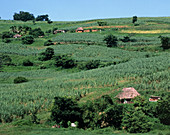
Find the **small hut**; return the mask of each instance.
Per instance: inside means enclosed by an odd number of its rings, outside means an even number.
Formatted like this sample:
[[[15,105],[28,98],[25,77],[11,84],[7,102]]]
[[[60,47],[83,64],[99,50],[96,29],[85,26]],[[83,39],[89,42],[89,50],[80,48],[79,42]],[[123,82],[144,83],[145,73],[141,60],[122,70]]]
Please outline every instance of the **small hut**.
[[[159,96],[151,96],[149,99],[150,102],[156,102],[161,99],[160,98]]]
[[[76,32],[80,33],[85,31],[84,30],[82,27],[80,27],[76,29]]]
[[[115,97],[118,98],[120,103],[132,103],[131,99],[133,99],[135,97],[141,95],[132,87],[128,87],[130,88],[123,88],[121,93],[120,93]]]
[[[22,36],[18,34],[16,34],[12,37],[15,38],[20,38]]]

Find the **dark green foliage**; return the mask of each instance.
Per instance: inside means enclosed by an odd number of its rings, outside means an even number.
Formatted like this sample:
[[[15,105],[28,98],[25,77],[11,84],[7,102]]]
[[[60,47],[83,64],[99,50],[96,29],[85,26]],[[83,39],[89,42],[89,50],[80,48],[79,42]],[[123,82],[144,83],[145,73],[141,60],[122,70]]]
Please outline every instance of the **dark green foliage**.
[[[106,36],[103,41],[106,41],[107,47],[117,47],[117,41],[118,41],[117,37],[112,35],[111,33],[110,35]]]
[[[84,70],[88,70],[98,68],[100,64],[100,61],[98,60],[93,60],[89,61],[83,64],[82,63],[78,64],[78,68]]]
[[[15,84],[18,83],[28,82],[28,80],[24,77],[18,77],[14,79],[14,82]]]
[[[0,63],[3,65],[11,65],[12,59],[11,60],[10,56],[6,55],[0,55]]]
[[[131,40],[129,36],[125,36],[123,39],[119,39],[123,42],[130,42]]]
[[[19,20],[23,21],[34,20],[35,19],[34,15],[29,13],[29,12],[20,11],[19,13],[14,13],[13,18],[15,20]]]
[[[53,34],[55,34],[54,31],[55,31],[59,28],[53,28],[52,30]]]
[[[12,38],[14,34],[13,34],[9,32],[3,32],[1,38],[2,36],[2,39],[8,38]]]
[[[113,126],[116,128],[120,128],[121,123],[122,115],[121,116],[123,110],[122,106],[120,106],[116,104],[114,104],[112,100],[108,95],[105,95],[100,98],[95,100],[94,102],[88,101],[82,106],[83,112],[84,110],[83,115],[84,127],[86,128],[90,128],[94,129],[95,128],[99,128]]]
[[[149,116],[145,115],[145,114],[140,108],[136,107],[137,108],[132,108],[125,112],[124,115],[122,122],[122,125],[123,129],[124,129],[131,133],[142,133],[149,132],[152,128],[153,124],[152,121],[151,121]]]
[[[164,49],[169,49],[170,47],[170,38],[168,37],[164,37],[160,36],[159,38],[161,38],[161,42],[162,46],[160,46]]]
[[[47,14],[45,15],[38,15],[35,20],[38,21],[48,21],[49,19],[48,20],[48,15]]]
[[[47,40],[49,41],[44,42],[44,46],[47,46],[54,45],[54,44],[51,40]]]
[[[2,41],[6,43],[10,43],[11,41],[11,39],[6,38],[2,40]]]
[[[97,22],[99,26],[106,26],[107,24],[107,22]]]
[[[50,29],[45,32],[46,33],[51,33],[53,31]]]
[[[57,66],[58,67],[67,68],[71,68],[75,66],[75,62],[70,56],[66,55],[59,55],[54,57],[56,67]]]
[[[28,59],[27,59],[23,61],[23,66],[33,66],[33,62],[32,62]]]
[[[161,100],[158,101],[158,104],[156,109],[159,120],[160,118],[161,123],[168,125],[170,125],[170,94],[168,93],[166,97]]]
[[[63,124],[59,126],[68,127],[67,122],[69,121],[74,122],[78,121],[80,123],[82,122],[81,117],[81,109],[79,108],[77,103],[71,99],[69,98],[59,97],[55,97],[54,99],[54,103],[52,108],[51,111],[51,119],[57,123],[58,124],[60,124],[58,123]]]
[[[133,16],[132,21],[133,25],[137,20],[137,16]]]
[[[35,37],[44,36],[45,35],[43,31],[39,28],[36,28],[32,30],[29,32],[29,34],[34,36]]]
[[[47,48],[45,51],[45,52],[40,53],[40,55],[39,60],[44,61],[49,60],[53,57],[54,53],[54,49],[52,48]]]
[[[32,44],[34,41],[34,39],[32,35],[29,35],[22,37],[22,43],[25,44]]]
[[[49,24],[53,23],[53,21],[49,20],[46,22]]]

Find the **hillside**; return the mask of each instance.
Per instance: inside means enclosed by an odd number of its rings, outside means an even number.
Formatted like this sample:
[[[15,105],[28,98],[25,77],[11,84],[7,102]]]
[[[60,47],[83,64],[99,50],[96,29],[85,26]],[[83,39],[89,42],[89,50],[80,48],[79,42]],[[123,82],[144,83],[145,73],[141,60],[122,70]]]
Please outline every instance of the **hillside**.
[[[15,38],[11,37],[9,43],[5,43],[4,40],[0,40],[0,57],[2,61],[0,68],[0,107],[0,122],[4,123],[14,121],[18,118],[24,117],[28,118],[33,110],[37,110],[40,121],[43,124],[49,117],[49,111],[52,105],[54,97],[58,96],[63,97],[78,98],[78,104],[83,104],[90,100],[98,99],[104,95],[108,95],[113,99],[124,87],[133,87],[143,96],[148,100],[151,95],[154,95],[162,97],[169,93],[170,79],[170,58],[169,50],[163,50],[161,47],[161,41],[159,36],[163,36],[170,37],[170,17],[164,17],[146,18],[140,18],[139,17],[135,27],[131,18],[121,18],[92,20],[73,22],[54,22],[50,24],[43,21],[36,21],[35,24],[31,21],[23,22],[22,21],[0,20],[0,29],[1,37],[3,32],[11,31],[11,26],[27,26],[33,29],[39,28],[46,34],[42,37],[35,37],[33,44],[23,44],[21,38]],[[64,68],[55,65],[57,57],[50,60],[40,60],[40,54],[50,47],[54,49],[54,56],[66,56],[71,59],[76,63],[73,68]],[[118,38],[118,47],[107,47],[105,41],[102,40],[109,34],[112,34]],[[29,80],[27,82],[15,84],[14,79],[18,77],[24,77]],[[98,62],[96,67],[87,69],[85,66],[88,62],[92,62],[93,67],[95,62]],[[53,34],[51,31],[58,27],[58,30],[65,30],[68,32]],[[79,26],[86,30],[90,31],[80,33],[75,31]],[[44,46],[44,44],[47,40],[51,40],[54,45]],[[30,66],[24,65],[23,62],[29,60],[34,64]],[[130,41],[124,43],[121,39],[127,36],[130,38]],[[108,26],[99,26],[97,22],[106,22]],[[28,31],[24,34],[20,33],[22,35],[28,35]],[[97,30],[94,32],[91,30]]]

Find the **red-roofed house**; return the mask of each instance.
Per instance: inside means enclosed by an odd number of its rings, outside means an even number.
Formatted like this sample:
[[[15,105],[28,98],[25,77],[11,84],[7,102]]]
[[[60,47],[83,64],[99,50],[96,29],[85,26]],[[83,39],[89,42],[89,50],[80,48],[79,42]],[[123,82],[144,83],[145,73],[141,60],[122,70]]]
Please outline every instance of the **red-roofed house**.
[[[22,36],[18,34],[16,34],[12,37],[15,38],[20,38]]]
[[[76,29],[76,32],[80,33],[85,31],[84,30],[82,27],[80,27]]]

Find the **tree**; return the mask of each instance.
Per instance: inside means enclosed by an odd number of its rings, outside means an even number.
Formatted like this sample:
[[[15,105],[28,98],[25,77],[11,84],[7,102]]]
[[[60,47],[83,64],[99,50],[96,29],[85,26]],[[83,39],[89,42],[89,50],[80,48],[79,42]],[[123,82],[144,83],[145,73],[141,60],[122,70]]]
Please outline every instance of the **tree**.
[[[29,13],[29,12],[20,11],[19,13],[14,13],[13,18],[15,19],[13,20],[18,20],[25,21],[25,22],[29,20],[34,20],[35,19],[34,15]]]
[[[28,59],[27,59],[23,61],[23,66],[33,66],[33,62],[32,62]]]
[[[106,41],[107,47],[117,47],[117,41],[118,41],[117,37],[112,35],[112,34],[109,35],[104,38],[104,41]]]
[[[48,46],[53,45],[55,44],[50,40],[48,40],[44,42],[44,46]]]
[[[24,37],[22,37],[22,43],[25,44],[32,44],[34,41],[34,39],[32,35],[28,35]]]
[[[107,22],[97,22],[99,26],[106,26],[107,24]]]
[[[45,52],[40,53],[40,55],[39,60],[44,61],[46,61],[52,59],[52,58],[54,55],[54,49],[49,47],[49,48],[46,49]]]
[[[49,19],[48,20],[48,15],[47,14],[45,15],[38,15],[35,20],[38,21],[48,21]]]
[[[29,32],[29,34],[34,36],[35,37],[44,36],[45,35],[43,31],[42,32],[41,28],[36,28],[32,30]]]
[[[68,121],[74,122],[78,121],[78,122],[82,123],[81,116],[81,110],[78,106],[77,102],[76,102],[70,98],[59,97],[55,97],[54,100],[53,106],[51,110],[51,119],[57,123],[57,124],[62,123],[62,125],[60,126],[67,127],[68,127],[67,122],[68,124]]]
[[[24,77],[18,77],[14,79],[14,83],[16,84],[17,83],[29,82],[27,81],[29,80]]]
[[[122,39],[119,39],[123,42],[130,42],[132,40],[128,37],[130,36],[126,36]]]
[[[170,99],[170,94],[168,94],[167,97],[166,97],[161,100],[159,100],[156,108],[158,117],[159,118],[161,123],[168,125],[170,125],[170,101],[169,103]]]
[[[133,16],[132,21],[133,25],[136,21],[137,23],[137,16]]]
[[[148,132],[152,129],[153,123],[151,121],[149,116],[145,115],[145,114],[140,108],[136,107],[135,109],[132,108],[128,110],[128,111],[124,113],[124,116],[122,122],[122,127],[126,130],[131,133],[143,133]]]
[[[170,38],[168,37],[159,36],[158,38],[161,38],[161,42],[162,46],[160,46],[164,49],[169,49],[170,47]]]

